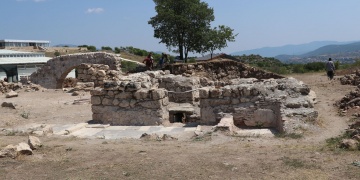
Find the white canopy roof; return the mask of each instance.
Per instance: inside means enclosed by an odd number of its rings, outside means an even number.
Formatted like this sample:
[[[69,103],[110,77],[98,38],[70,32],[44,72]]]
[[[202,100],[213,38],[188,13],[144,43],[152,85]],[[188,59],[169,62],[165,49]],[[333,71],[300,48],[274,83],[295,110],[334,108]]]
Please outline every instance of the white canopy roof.
[[[9,64],[23,64],[40,63],[45,63],[52,58],[48,57],[1,57],[0,60],[0,65]],[[35,54],[44,54],[42,53],[22,52],[18,51],[4,50],[0,50],[0,55],[16,55]]]
[[[29,42],[34,43],[50,43],[50,41],[42,40],[21,40],[7,39],[3,39],[5,40],[0,40],[0,42],[18,42],[31,43]]]

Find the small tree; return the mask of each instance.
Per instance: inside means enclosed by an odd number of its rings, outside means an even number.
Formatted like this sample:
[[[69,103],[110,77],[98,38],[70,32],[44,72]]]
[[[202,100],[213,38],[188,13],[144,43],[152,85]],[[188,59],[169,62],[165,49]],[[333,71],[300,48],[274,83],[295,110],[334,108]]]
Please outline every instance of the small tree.
[[[56,56],[56,57],[61,55],[59,51],[55,51],[57,52],[54,52],[54,56]]]
[[[115,46],[114,51],[116,54],[120,54],[120,48],[116,47]]]
[[[103,46],[102,45],[101,50],[105,50],[112,51],[112,48],[108,46]]]
[[[90,51],[92,52],[96,52],[97,51],[96,47],[91,45],[92,46],[86,46],[88,45],[84,46]]]

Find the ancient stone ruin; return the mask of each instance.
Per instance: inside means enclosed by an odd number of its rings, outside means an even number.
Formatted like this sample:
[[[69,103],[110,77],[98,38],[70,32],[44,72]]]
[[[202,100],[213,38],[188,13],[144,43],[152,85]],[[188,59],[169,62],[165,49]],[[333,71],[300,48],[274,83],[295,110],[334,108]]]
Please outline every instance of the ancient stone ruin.
[[[112,125],[167,125],[171,123],[180,122],[185,124],[216,125],[223,117],[232,115],[234,126],[248,128],[274,128],[280,132],[293,133],[306,128],[316,120],[317,114],[313,107],[314,103],[314,96],[306,85],[293,78],[285,78],[275,74],[265,72],[234,61],[219,61],[206,63],[190,64],[183,64],[171,66],[166,71],[150,71],[132,74],[128,76],[120,76],[115,80],[104,80],[102,87],[96,87],[91,93],[93,120],[97,122],[108,123]]]
[[[300,133],[313,125],[318,113],[313,109],[315,98],[314,94],[305,84],[293,78],[286,78],[276,74],[263,71],[232,60],[218,60],[207,62],[188,64],[173,64],[166,66],[164,70],[140,72],[126,75],[121,72],[121,58],[113,54],[101,53],[88,53],[63,56],[57,57],[51,60],[39,70],[31,75],[30,81],[47,88],[62,88],[65,77],[72,69],[77,69],[77,83],[91,83],[92,87],[85,87],[91,89],[92,121],[114,125],[162,125],[167,126],[173,123],[182,123],[186,125],[205,125],[230,124],[238,128],[272,128],[280,132],[291,133]]]
[[[119,55],[107,53],[100,53],[96,52],[94,53],[82,53],[69,55],[59,56],[49,60],[44,66],[30,76],[32,83],[38,84],[46,88],[54,89],[58,89],[62,88],[65,79],[69,72],[70,72],[74,69],[83,69],[82,67],[78,67],[82,64],[98,64],[99,68],[105,68],[102,66],[106,65],[106,69],[101,70],[112,70],[116,71],[121,72],[121,63],[122,59]],[[96,81],[101,81],[101,77],[92,77],[91,82]],[[88,77],[81,75],[80,71],[80,81],[85,80],[89,80]],[[139,64],[143,66],[142,63],[134,62]],[[100,76],[102,72],[98,72]],[[97,69],[96,67],[92,69]]]

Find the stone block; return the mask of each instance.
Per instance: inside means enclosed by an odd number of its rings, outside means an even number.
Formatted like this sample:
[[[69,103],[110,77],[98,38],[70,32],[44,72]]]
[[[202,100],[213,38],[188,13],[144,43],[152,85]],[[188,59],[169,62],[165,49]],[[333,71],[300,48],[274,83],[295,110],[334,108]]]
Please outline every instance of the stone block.
[[[126,85],[125,90],[126,91],[131,92],[136,91],[140,89],[141,89],[141,82],[130,82]]]
[[[285,106],[288,108],[300,108],[304,102],[304,99],[302,98],[288,98],[285,103]]]
[[[152,99],[155,100],[161,99],[165,97],[167,92],[165,89],[155,89],[151,90]]]
[[[211,93],[209,93],[211,98],[218,98],[222,96],[222,90],[217,88],[212,88],[208,91]]]
[[[199,96],[201,99],[205,99],[209,98],[209,88],[201,88],[197,91],[199,91]]]
[[[96,105],[101,105],[101,97],[99,96],[92,96],[91,99],[91,104]]]
[[[162,105],[165,106],[169,105],[169,99],[170,98],[166,97],[162,99]]]
[[[104,81],[104,89],[107,90],[118,90],[120,83],[119,81]]]
[[[114,99],[113,101],[113,105],[116,106],[118,106],[120,102],[118,99]]]
[[[92,75],[96,75],[96,70],[92,67],[88,69],[88,74]]]
[[[150,98],[150,94],[148,89],[141,89],[137,91],[134,93],[134,98],[137,99],[146,99]]]
[[[253,118],[244,120],[244,122],[247,126],[258,127],[273,127],[276,125],[276,121],[275,114],[272,109],[258,109],[254,111],[254,113]]]
[[[111,98],[103,98],[102,101],[102,105],[109,106],[113,105],[113,99]]]
[[[131,99],[133,97],[133,93],[129,92],[122,92],[118,93],[116,96],[115,94],[115,98],[120,99]]]
[[[145,108],[152,109],[158,109],[162,107],[162,100],[156,100],[152,101],[146,101],[138,102],[138,106],[139,105]]]
[[[226,97],[231,97],[232,95],[232,91],[230,87],[228,86],[227,86],[222,89],[223,91],[223,96]]]
[[[105,70],[99,70],[97,73],[97,75],[101,77],[105,77],[106,75],[106,74]]]
[[[114,91],[108,91],[107,95],[110,97],[114,97]]]
[[[121,100],[119,104],[120,107],[125,108],[130,107],[130,101],[128,100]]]
[[[133,99],[131,99],[130,102],[130,107],[133,108],[136,106],[137,101]]]

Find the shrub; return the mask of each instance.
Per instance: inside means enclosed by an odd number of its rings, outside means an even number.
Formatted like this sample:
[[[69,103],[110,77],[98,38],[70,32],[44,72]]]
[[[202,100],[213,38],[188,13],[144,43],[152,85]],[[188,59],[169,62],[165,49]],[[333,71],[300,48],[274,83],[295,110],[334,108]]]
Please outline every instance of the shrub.
[[[121,70],[124,72],[128,72],[136,70],[137,66],[138,66],[135,62],[127,61],[121,61]]]

